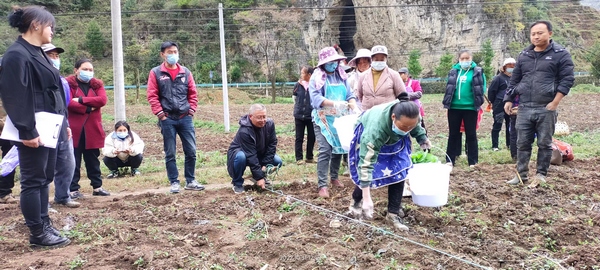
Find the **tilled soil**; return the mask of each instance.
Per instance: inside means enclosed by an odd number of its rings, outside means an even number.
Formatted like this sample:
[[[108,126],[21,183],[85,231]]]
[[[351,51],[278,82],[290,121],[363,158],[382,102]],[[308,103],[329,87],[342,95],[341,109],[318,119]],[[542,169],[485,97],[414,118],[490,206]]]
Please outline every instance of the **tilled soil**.
[[[387,189],[376,189],[373,195],[377,214],[372,221],[357,221],[345,217],[350,202],[353,186],[349,178],[342,178],[345,188],[332,188],[330,199],[317,198],[316,181],[304,182],[302,176],[290,176],[275,184],[277,192],[267,191],[258,192],[247,186],[247,193],[235,195],[228,186],[210,186],[203,192],[184,191],[176,195],[169,194],[167,189],[142,191],[105,198],[84,198],[84,206],[76,210],[57,206],[58,213],[50,213],[56,227],[61,229],[74,241],[65,248],[50,250],[34,250],[29,247],[27,237],[28,232],[17,205],[0,205],[0,269],[260,269],[268,263],[267,269],[477,269],[483,267],[502,269],[600,269],[600,158],[568,162],[560,166],[551,166],[547,184],[534,188],[508,186],[503,183],[514,175],[514,164],[481,164],[475,169],[456,167],[451,175],[449,203],[441,208],[418,207],[408,198],[403,198],[404,220],[410,228],[410,232],[395,232],[384,221],[387,198]],[[237,120],[247,109],[248,105],[232,105],[232,134],[222,134],[207,130],[197,130],[198,149],[205,151],[226,151],[237,127]],[[162,156],[162,141],[156,125],[138,125],[137,129],[146,142],[149,155]],[[440,106],[426,104],[430,136],[445,134],[445,114],[437,112]],[[269,113],[279,126],[291,124],[291,104],[268,105]],[[222,105],[202,105],[197,117],[204,120],[219,121],[222,117]],[[598,121],[591,116],[569,121],[572,130],[581,132],[592,127],[581,121]],[[293,136],[280,136],[280,149],[290,152],[293,148]],[[485,117],[480,136],[489,136],[490,117]],[[578,106],[572,98],[564,103],[562,114]],[[599,95],[586,95],[585,99],[600,100]],[[150,110],[140,105],[140,110]],[[535,163],[530,164],[533,173]]]

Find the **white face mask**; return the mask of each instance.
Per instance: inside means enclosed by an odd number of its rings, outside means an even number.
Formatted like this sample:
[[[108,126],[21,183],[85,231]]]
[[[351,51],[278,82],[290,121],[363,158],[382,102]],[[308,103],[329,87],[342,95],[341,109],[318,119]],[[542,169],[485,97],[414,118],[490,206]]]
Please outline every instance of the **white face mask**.
[[[387,67],[387,63],[384,61],[373,61],[371,64],[371,66],[374,70],[379,71],[380,71],[386,68]]]

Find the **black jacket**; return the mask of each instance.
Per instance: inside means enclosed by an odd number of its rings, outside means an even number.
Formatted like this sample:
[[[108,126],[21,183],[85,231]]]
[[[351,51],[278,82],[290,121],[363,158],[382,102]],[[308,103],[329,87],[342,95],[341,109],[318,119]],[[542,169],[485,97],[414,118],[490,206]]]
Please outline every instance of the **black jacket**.
[[[533,44],[521,52],[518,58],[517,63],[513,72],[504,101],[512,101],[516,95],[519,95],[519,106],[534,108],[544,107],[549,103],[553,101],[557,92],[567,95],[574,83],[574,65],[570,54],[565,48],[551,40],[549,46],[542,52],[535,52]]]
[[[276,152],[277,140],[274,123],[271,119],[267,119],[266,125],[260,129],[253,126],[248,115],[244,115],[239,122],[240,126],[228,150],[227,157],[227,165],[230,176],[233,176],[233,164],[235,157],[239,151],[243,151],[245,153],[247,166],[249,166],[253,175],[253,179],[258,180],[263,179],[265,175],[262,170],[262,166],[269,164],[272,164]]]
[[[489,101],[493,104],[498,100],[502,101],[504,97],[510,80],[509,76],[502,72],[501,73],[494,77],[488,89],[488,97]]]
[[[5,53],[1,63],[2,69],[0,73],[0,93],[5,110],[18,131],[21,140],[30,140],[39,136],[35,126],[35,112],[46,112],[60,114],[65,116],[59,138],[63,142],[67,137],[66,129],[68,126],[65,96],[60,78],[59,72],[51,63],[41,48],[30,44],[20,36],[16,42],[11,45]]]
[[[303,85],[297,82],[294,88],[293,94],[296,98],[294,106],[294,110],[293,114],[295,119],[302,120],[312,120],[311,115],[313,108],[311,104],[310,95],[307,88],[306,90]]]

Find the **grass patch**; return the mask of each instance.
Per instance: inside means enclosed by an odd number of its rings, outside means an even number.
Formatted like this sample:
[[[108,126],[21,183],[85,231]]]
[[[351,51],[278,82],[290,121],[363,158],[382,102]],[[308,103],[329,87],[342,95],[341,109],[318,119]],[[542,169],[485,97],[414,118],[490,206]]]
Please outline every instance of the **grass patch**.
[[[572,88],[571,87],[571,91],[574,93],[600,93],[600,86],[596,86],[591,84],[579,84]]]
[[[194,128],[208,130],[218,133],[224,133],[225,129],[225,128],[224,124],[211,121],[197,120],[196,118],[193,122],[194,126]]]
[[[294,103],[293,98],[289,97],[276,97],[276,102],[274,103],[281,104],[292,104]],[[253,100],[253,103],[270,104],[272,104],[272,98],[270,97],[260,97],[262,98],[257,98]]]

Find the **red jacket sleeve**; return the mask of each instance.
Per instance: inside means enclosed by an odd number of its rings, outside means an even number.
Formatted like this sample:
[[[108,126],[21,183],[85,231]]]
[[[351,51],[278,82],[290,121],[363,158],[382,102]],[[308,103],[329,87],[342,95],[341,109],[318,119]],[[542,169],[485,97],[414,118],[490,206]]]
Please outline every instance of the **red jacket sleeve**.
[[[87,97],[81,97],[83,105],[92,107],[96,108],[100,108],[105,106],[107,102],[107,96],[102,81],[97,79],[93,79],[90,83],[90,87],[95,91],[97,96]]]
[[[147,99],[150,104],[151,108],[153,114],[157,115],[161,112],[163,111],[162,106],[160,103],[159,96],[159,91],[156,78],[155,73],[151,70],[149,74],[147,86]]]
[[[189,75],[188,84],[188,96],[187,94],[188,101],[190,105],[190,109],[196,112],[197,105],[198,101],[197,96],[197,91],[192,73],[190,71]]]

